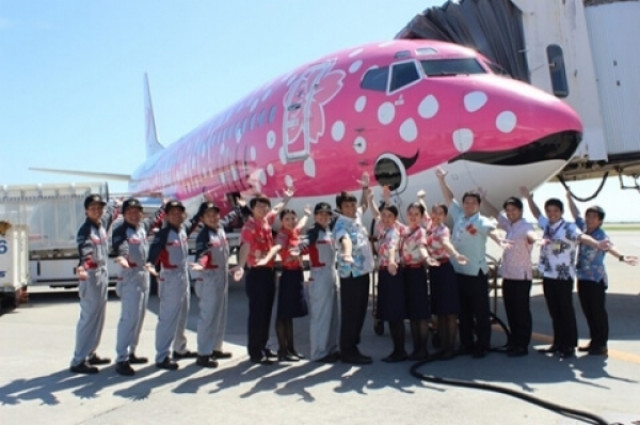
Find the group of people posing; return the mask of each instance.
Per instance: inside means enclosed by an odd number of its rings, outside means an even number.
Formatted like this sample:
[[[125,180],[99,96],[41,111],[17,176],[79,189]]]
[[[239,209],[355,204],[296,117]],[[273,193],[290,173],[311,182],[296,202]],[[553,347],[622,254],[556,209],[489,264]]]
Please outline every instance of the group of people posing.
[[[387,187],[381,203],[375,201],[366,172],[361,178],[362,199],[344,191],[337,196],[335,210],[325,201],[305,209],[302,218],[286,206],[294,191],[287,188],[282,202],[274,206],[266,195],[257,195],[248,202],[249,216],[243,223],[236,267],[229,268],[229,247],[224,226],[239,219],[242,213],[238,207],[222,218],[217,204],[204,201],[195,216],[187,220],[183,203],[169,199],[152,217],[144,219],[140,202],[134,198],[107,204],[100,195],[89,195],[84,203],[87,219],[78,232],[80,262],[77,269],[81,311],[76,332],[76,344],[70,370],[76,373],[98,373],[97,366],[111,361],[96,354],[104,323],[108,283],[107,262],[109,250],[108,231],[119,211],[124,217],[112,229],[111,245],[122,271],[116,289],[122,308],[117,333],[116,372],[127,377],[136,373],[130,365],[149,361],[135,354],[148,299],[150,274],[158,277],[159,308],[155,339],[155,363],[158,368],[177,370],[177,359],[194,358],[199,366],[217,368],[217,360],[232,357],[222,349],[226,324],[229,279],[244,280],[249,303],[247,350],[251,362],[266,365],[275,361],[292,362],[304,357],[294,346],[293,318],[309,315],[310,360],[319,362],[372,363],[372,358],[359,350],[360,336],[368,308],[371,273],[378,273],[377,319],[387,322],[394,348],[383,362],[429,359],[427,345],[430,321],[436,317],[440,343],[436,358],[449,359],[461,353],[483,358],[490,349],[490,320],[488,266],[485,255],[488,237],[505,249],[501,263],[502,292],[510,330],[507,352],[510,357],[527,355],[532,331],[529,295],[532,283],[532,246],[541,244],[539,267],[554,334],[553,345],[541,351],[571,357],[577,345],[577,327],[572,298],[573,284],[577,275],[579,299],[589,327],[591,343],[581,349],[592,355],[607,354],[608,322],[605,306],[606,274],[603,261],[607,252],[634,266],[638,258],[621,254],[610,242],[601,227],[605,213],[600,207],[590,207],[582,220],[570,196],[567,200],[576,223],[563,219],[563,202],[557,199],[546,200],[543,215],[526,189],[521,190],[544,235],[540,238],[523,218],[523,202],[514,196],[504,202],[502,212],[488,202],[483,190],[465,192],[459,204],[446,182],[446,172],[439,168],[436,173],[445,202],[427,208],[424,191],[406,209],[407,224],[400,223],[398,207],[392,204]],[[197,352],[188,351],[185,330],[189,308],[191,281],[199,301]],[[270,320],[277,296],[275,328],[278,344],[277,353],[268,348]],[[189,260],[188,236],[197,230],[195,262]],[[370,208],[375,221],[371,236],[363,223],[363,213]],[[408,319],[413,349],[409,354],[405,349],[405,323]],[[497,221],[479,214],[482,202]],[[303,255],[307,255],[310,273],[305,282]],[[444,222],[450,212],[453,222],[451,232]],[[277,279],[275,264],[278,255],[282,269]],[[277,233],[271,228],[278,216],[281,224]],[[303,233],[311,214],[315,222]],[[152,240],[148,245],[148,234],[155,228]]]

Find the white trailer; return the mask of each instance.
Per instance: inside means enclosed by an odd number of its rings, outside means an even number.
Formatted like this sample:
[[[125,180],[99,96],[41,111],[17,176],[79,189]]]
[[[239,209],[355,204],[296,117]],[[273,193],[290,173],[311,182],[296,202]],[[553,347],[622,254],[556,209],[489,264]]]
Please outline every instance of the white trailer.
[[[0,220],[8,221],[18,228],[28,229],[28,265],[29,285],[70,288],[78,285],[75,273],[78,262],[78,252],[76,242],[77,230],[85,219],[83,204],[84,198],[91,193],[99,193],[105,197],[109,196],[107,184],[95,183],[83,184],[60,184],[0,186]],[[115,281],[116,268],[113,262],[109,263],[110,278]]]
[[[27,226],[21,225],[14,225],[7,221],[0,221],[0,314],[16,307],[26,296],[26,288],[29,282],[28,245],[28,231]]]

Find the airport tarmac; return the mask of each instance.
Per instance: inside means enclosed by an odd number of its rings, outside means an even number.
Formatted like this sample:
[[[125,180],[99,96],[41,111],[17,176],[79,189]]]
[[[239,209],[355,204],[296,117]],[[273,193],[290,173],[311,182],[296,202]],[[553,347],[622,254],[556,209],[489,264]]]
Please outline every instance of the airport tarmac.
[[[362,333],[361,350],[375,358],[372,365],[354,366],[338,363],[329,365],[305,361],[295,363],[261,366],[250,363],[245,350],[247,302],[242,284],[232,284],[225,350],[233,351],[233,359],[221,361],[218,369],[201,369],[191,360],[181,360],[179,371],[158,370],[153,364],[138,366],[135,377],[123,377],[116,374],[113,365],[102,367],[100,374],[89,376],[71,374],[68,369],[73,347],[75,327],[79,311],[76,291],[31,289],[30,303],[0,317],[0,338],[2,350],[0,365],[0,421],[3,425],[24,424],[202,424],[223,422],[227,424],[321,424],[328,423],[375,424],[576,424],[585,422],[560,415],[506,395],[421,381],[408,373],[412,363],[388,364],[380,361],[391,349],[390,337],[376,335],[369,314]],[[637,278],[639,269],[627,266],[610,256],[607,261],[611,281],[607,299],[611,331],[608,357],[579,356],[564,360],[530,351],[527,357],[511,358],[493,351],[484,359],[473,359],[468,356],[426,364],[418,370],[423,373],[496,385],[600,416],[609,423],[638,424],[640,419],[640,285]],[[532,289],[532,307],[534,318],[534,346],[542,346],[550,342],[551,328],[540,284]],[[99,354],[114,358],[116,330],[120,309],[118,298],[112,292],[108,302],[107,317]],[[158,302],[154,295],[150,301],[138,354],[154,358],[154,335]],[[626,254],[640,255],[640,231],[610,231],[611,240]],[[308,319],[294,320],[297,348],[304,353],[308,352]],[[197,300],[194,296],[188,324],[189,349],[196,349]],[[585,344],[588,331],[576,296],[575,303],[581,344]],[[495,326],[491,342],[495,346],[505,344],[505,334]],[[498,317],[505,318],[498,298]],[[275,347],[275,336],[272,330],[270,343]]]

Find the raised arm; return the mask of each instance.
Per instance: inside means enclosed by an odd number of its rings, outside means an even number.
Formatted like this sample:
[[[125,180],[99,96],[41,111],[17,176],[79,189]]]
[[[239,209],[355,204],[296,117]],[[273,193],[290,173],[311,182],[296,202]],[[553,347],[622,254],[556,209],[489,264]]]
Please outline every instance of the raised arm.
[[[368,204],[371,209],[372,216],[375,221],[378,217],[379,217],[380,213],[378,206],[376,205],[375,198],[373,193],[374,192],[369,189],[368,188],[366,196],[368,203]]]
[[[306,205],[304,209],[304,215],[298,221],[296,225],[296,230],[301,230],[305,227],[312,212],[310,205]]]
[[[527,200],[527,203],[531,212],[537,221],[542,214],[539,208],[533,199],[532,193],[524,186],[520,188],[521,195]]]
[[[289,187],[285,189],[284,196],[281,202],[280,202],[274,206],[273,207],[271,211],[273,214],[277,214],[284,208],[285,208],[288,203],[293,196],[295,190],[291,187]]]
[[[369,173],[365,171],[362,175],[360,180],[357,182],[362,186],[362,191],[360,199],[360,205],[363,214],[366,211],[368,203],[368,198],[370,179]]]
[[[566,191],[566,196],[570,211],[574,220],[578,219],[580,215],[580,213],[569,191]]]
[[[446,179],[447,172],[441,168],[438,168],[435,173],[439,183],[446,205],[450,206],[454,199],[454,195],[450,188],[446,182],[445,177]]]

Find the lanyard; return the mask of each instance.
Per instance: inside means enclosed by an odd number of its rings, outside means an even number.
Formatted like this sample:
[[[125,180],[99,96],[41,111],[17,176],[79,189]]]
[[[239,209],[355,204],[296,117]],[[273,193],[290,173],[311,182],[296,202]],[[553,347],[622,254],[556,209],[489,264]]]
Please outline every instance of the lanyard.
[[[552,225],[548,224],[545,230],[544,236],[548,238],[546,239],[553,240],[556,234],[559,230],[564,224],[564,220],[562,219],[557,226],[552,232],[551,227],[551,226]]]

